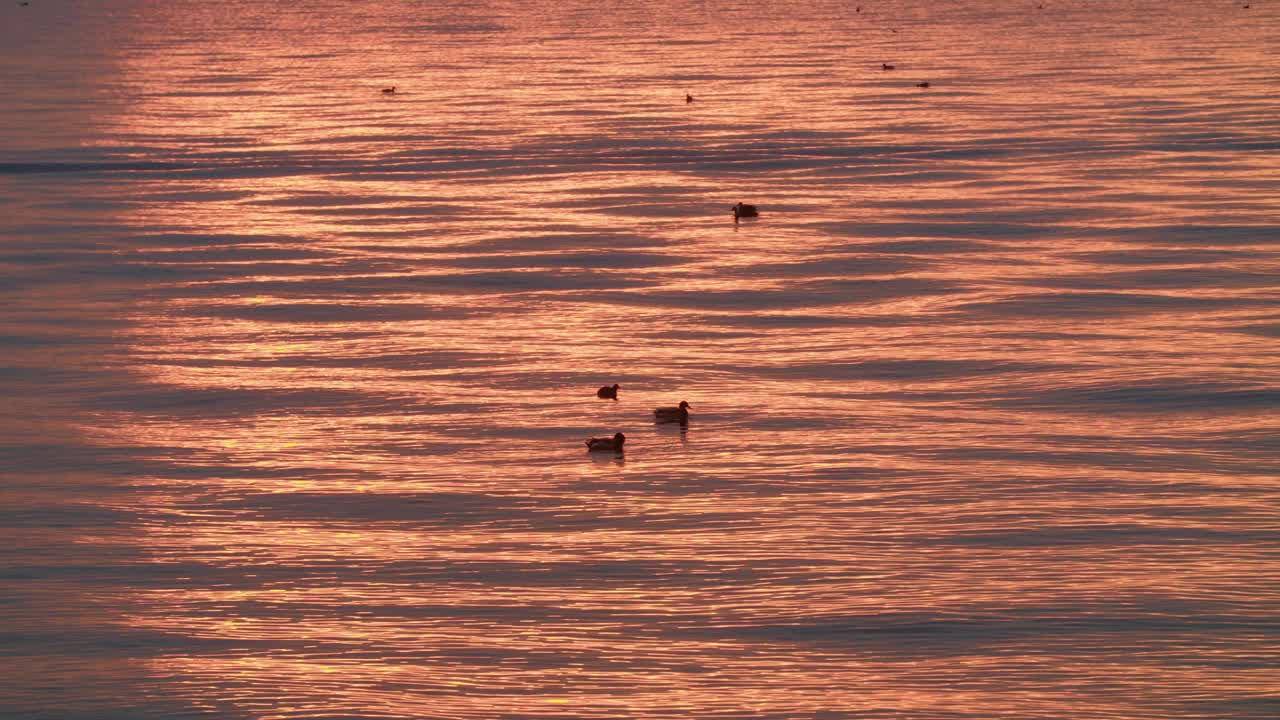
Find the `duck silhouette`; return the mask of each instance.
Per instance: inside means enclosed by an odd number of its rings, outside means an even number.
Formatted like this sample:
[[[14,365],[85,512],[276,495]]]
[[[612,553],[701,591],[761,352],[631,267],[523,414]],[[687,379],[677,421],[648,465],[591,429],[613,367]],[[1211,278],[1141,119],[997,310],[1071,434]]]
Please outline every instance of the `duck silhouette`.
[[[758,217],[758,211],[756,206],[739,202],[732,207],[735,221],[736,223],[740,217],[744,217],[748,218],[753,217]]]
[[[589,452],[608,451],[619,453],[623,452],[623,447],[625,440],[625,435],[619,431],[613,437],[591,438],[585,442]]]
[[[685,100],[687,104],[693,102],[694,100],[693,96],[690,94],[686,94],[686,96]]]
[[[654,409],[655,422],[661,423],[670,422],[677,422],[684,424],[688,422],[689,414],[689,404],[685,401],[681,401],[678,407],[662,407]]]
[[[596,394],[598,398],[605,399],[617,399],[617,392],[621,386],[615,383],[611,386],[604,386],[599,388]]]
[[[388,95],[396,93],[396,89],[395,85],[390,87],[381,89],[382,94]]]
[[[915,87],[922,88],[929,88],[931,83],[927,82],[919,82],[921,83],[916,83]]]
[[[889,70],[894,70],[895,66],[890,64],[882,63],[882,70],[888,71]]]

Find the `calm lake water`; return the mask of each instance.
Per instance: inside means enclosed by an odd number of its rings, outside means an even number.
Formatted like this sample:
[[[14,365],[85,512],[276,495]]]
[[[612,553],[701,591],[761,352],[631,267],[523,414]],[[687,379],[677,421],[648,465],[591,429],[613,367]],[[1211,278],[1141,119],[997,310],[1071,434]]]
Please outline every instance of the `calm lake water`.
[[[441,718],[1098,719],[1277,718],[1280,702],[1280,3],[1133,0],[784,2],[437,2],[37,0],[0,11],[0,391],[0,717],[27,720]],[[654,425],[651,409],[686,401],[689,425]],[[626,433],[625,454],[586,452],[585,438]],[[757,203],[761,217],[734,225],[731,204]],[[618,400],[596,399],[596,387],[616,383]]]

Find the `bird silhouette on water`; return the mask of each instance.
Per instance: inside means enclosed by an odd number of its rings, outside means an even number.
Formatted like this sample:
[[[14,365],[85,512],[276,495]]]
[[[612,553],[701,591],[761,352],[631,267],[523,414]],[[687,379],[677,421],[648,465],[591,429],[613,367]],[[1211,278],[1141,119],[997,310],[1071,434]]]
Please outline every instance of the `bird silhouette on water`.
[[[606,437],[602,438],[592,438],[585,441],[587,448],[589,452],[609,451],[619,453],[623,452],[623,446],[625,442],[625,435],[619,431],[611,438]]]
[[[747,218],[758,217],[758,211],[756,206],[739,202],[732,207],[735,223],[741,218]]]
[[[662,407],[654,409],[655,422],[661,423],[670,422],[678,422],[682,424],[687,424],[689,417],[689,405],[687,401],[681,401],[678,407]]]
[[[596,394],[598,398],[605,399],[617,399],[617,392],[621,386],[615,383],[611,386],[604,386],[599,388]]]

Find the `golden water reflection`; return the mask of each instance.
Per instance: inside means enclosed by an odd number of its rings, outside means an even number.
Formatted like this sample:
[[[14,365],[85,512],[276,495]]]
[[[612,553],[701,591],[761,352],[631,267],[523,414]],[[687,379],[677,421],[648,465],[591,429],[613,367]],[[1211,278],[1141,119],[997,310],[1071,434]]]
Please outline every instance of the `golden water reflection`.
[[[1227,715],[1268,692],[1274,592],[1256,584],[1274,570],[1275,255],[1267,188],[1278,172],[1257,151],[1274,127],[1259,99],[1263,32],[1239,19],[1211,25],[1199,6],[1149,18],[1125,5],[1122,38],[1088,8],[1049,8],[1053,20],[1032,22],[1019,10],[944,3],[950,12],[889,2],[850,16],[847,4],[499,4],[468,10],[394,1],[377,5],[132,4],[112,90],[130,109],[102,117],[94,142],[140,165],[85,181],[71,205],[105,261],[121,341],[93,360],[118,371],[76,418],[94,448],[125,449],[122,487],[93,503],[127,520],[107,536],[83,531],[83,547],[128,547],[143,576],[100,595],[145,668],[140,691],[197,714],[243,717],[1161,717]],[[650,409],[686,400],[694,410],[688,428],[654,426]],[[625,431],[625,458],[589,456],[583,438]],[[734,225],[727,208],[739,199],[761,203],[762,218]],[[32,226],[71,216],[53,197],[28,217]],[[621,384],[618,402],[594,399],[595,386]],[[1123,82],[1085,64],[1119,65]]]

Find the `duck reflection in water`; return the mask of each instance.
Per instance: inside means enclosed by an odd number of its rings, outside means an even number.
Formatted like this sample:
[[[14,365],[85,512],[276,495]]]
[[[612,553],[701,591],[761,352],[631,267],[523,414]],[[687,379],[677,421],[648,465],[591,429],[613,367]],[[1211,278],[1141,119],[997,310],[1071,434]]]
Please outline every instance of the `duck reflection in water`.
[[[689,417],[689,404],[685,401],[681,401],[678,407],[661,407],[654,410],[655,422],[661,423],[678,422],[681,424],[687,424]]]
[[[654,426],[655,437],[664,438],[669,441],[673,439],[678,440],[679,444],[683,446],[687,446],[689,442],[689,426],[687,423],[671,422],[656,422]]]
[[[611,438],[592,438],[585,441],[589,452],[605,452],[622,453],[625,440],[625,435],[619,431]]]

